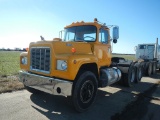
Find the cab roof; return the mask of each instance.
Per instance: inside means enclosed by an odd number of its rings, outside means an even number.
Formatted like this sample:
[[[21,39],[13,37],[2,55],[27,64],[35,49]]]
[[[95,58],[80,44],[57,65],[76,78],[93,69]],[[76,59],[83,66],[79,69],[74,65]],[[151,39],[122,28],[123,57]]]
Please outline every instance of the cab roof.
[[[99,30],[99,28],[104,27],[108,29],[108,27],[104,25],[99,23],[96,18],[95,18],[93,22],[86,22],[82,21],[80,22],[76,21],[78,22],[74,22],[71,24],[66,26],[65,28],[70,28],[71,27],[78,26],[91,25],[96,26]]]

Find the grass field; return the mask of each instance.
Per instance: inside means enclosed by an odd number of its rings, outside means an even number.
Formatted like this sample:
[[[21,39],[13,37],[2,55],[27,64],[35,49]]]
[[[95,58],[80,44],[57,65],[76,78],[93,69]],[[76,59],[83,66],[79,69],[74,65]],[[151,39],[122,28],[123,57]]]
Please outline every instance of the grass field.
[[[24,87],[23,84],[18,81],[18,72],[20,69],[19,60],[20,52],[18,51],[0,51],[0,93],[16,90],[25,88]],[[126,55],[114,54],[111,56],[116,57],[124,57],[126,59],[130,60],[134,60],[134,55]]]
[[[117,54],[113,54],[112,57],[122,57],[126,59],[127,60],[135,60],[135,55],[129,55]]]
[[[23,84],[18,81],[18,71],[20,70],[19,61],[20,52],[16,51],[0,51],[0,93],[7,92],[20,89],[23,89]]]
[[[19,60],[20,52],[18,51],[0,51],[0,76],[4,76],[13,75],[17,74],[20,68],[19,64]]]

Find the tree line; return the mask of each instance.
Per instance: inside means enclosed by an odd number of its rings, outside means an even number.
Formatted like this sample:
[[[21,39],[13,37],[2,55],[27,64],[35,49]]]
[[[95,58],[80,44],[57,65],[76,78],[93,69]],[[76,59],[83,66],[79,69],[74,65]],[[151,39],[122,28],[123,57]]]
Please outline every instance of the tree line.
[[[0,48],[0,51],[26,51],[26,48],[21,48],[23,49],[19,48],[15,48],[13,49],[7,48]]]

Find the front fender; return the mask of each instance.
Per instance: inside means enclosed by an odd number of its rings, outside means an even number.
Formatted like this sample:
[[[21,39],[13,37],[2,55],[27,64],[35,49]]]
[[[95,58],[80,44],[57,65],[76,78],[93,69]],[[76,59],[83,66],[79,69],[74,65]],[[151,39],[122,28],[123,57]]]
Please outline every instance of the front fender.
[[[70,80],[74,80],[79,70],[83,64],[91,63],[95,63],[98,64],[98,59],[93,55],[73,55],[75,56],[71,56],[69,62],[69,67],[68,68],[70,69],[68,69],[70,72],[70,76],[72,79]]]

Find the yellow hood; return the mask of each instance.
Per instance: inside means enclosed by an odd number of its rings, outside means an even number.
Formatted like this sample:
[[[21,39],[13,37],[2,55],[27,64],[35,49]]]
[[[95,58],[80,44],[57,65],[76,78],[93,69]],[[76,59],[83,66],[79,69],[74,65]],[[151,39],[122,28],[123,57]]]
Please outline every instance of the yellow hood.
[[[79,42],[64,42],[54,41],[53,43],[53,47],[55,54],[92,54],[91,45],[89,43]],[[75,52],[72,52],[72,49],[75,49]]]

